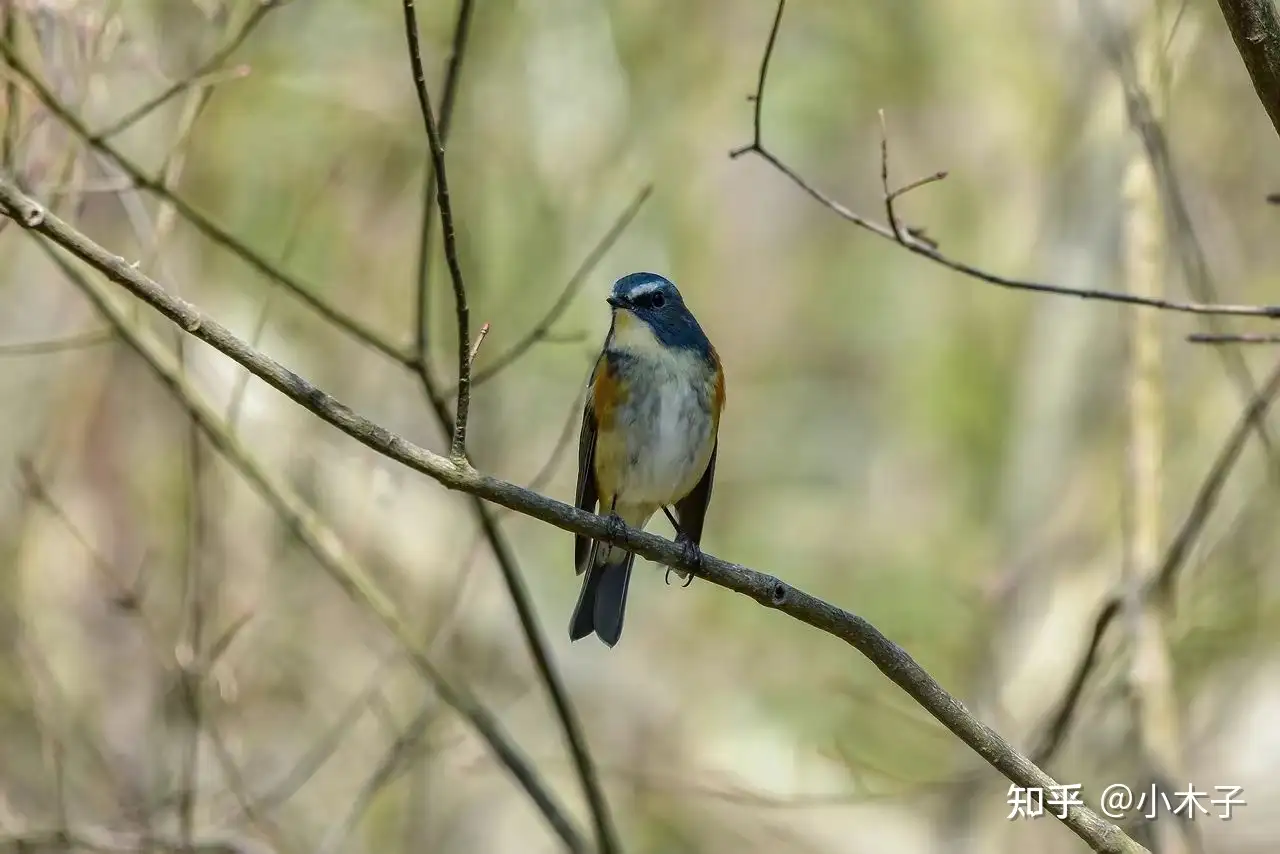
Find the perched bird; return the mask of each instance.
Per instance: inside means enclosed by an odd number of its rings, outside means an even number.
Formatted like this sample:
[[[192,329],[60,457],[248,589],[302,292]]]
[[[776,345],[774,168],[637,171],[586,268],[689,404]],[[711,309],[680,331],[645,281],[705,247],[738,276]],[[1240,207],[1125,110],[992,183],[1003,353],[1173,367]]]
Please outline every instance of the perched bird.
[[[613,320],[590,381],[580,433],[576,506],[594,514],[596,505],[615,522],[642,529],[660,508],[672,522],[687,559],[701,561],[700,542],[714,476],[719,421],[725,400],[724,376],[719,356],[671,281],[651,272],[636,272],[615,281],[608,299]],[[610,648],[620,639],[634,553],[582,536],[575,537],[576,573],[586,573],[570,624],[570,639],[575,641],[594,632]],[[677,570],[688,585],[693,576]],[[673,505],[677,518],[673,518],[667,506]]]

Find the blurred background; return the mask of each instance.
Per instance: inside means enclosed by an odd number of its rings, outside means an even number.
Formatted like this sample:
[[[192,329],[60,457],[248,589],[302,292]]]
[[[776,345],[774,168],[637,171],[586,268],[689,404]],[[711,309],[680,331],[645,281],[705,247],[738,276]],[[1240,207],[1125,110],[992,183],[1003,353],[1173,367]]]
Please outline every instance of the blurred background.
[[[1245,406],[1280,357],[1274,346],[1189,344],[1191,332],[1268,332],[1266,325],[1008,290],[948,270],[840,219],[758,155],[727,156],[752,140],[752,95],[776,6],[767,0],[499,0],[475,4],[446,155],[474,332],[491,324],[477,357],[468,451],[478,469],[572,502],[583,385],[609,324],[604,294],[618,275],[648,269],[674,279],[723,357],[729,390],[704,549],[779,577],[871,621],[1024,753],[1044,746],[1106,602],[1126,600],[1043,767],[1095,806],[1108,784],[1207,792],[1193,818],[1121,821],[1153,851],[1272,852],[1280,835],[1277,512],[1273,455],[1253,431],[1179,563],[1167,602],[1137,592],[1161,563]],[[193,839],[209,851],[551,852],[564,846],[476,734],[430,690],[380,623],[336,585],[261,491],[192,425],[187,409],[28,234],[9,223],[0,243],[0,850],[67,835],[114,850],[151,850],[134,838]],[[400,354],[414,352],[426,144],[406,53],[402,4],[339,0],[0,0],[0,109],[5,170],[79,229],[365,416],[439,453],[449,445],[415,372],[344,332],[190,221],[193,210]],[[883,223],[879,110],[884,110],[892,185],[947,170],[950,174],[899,199],[897,213],[954,257],[995,273],[1065,286],[1226,303],[1274,303],[1280,262],[1277,140],[1213,1],[1135,3],[791,0],[780,26],[763,107],[763,144],[820,191]],[[683,590],[639,560],[621,644],[568,643],[567,624],[578,590],[570,534],[498,508],[498,519],[584,729],[627,852],[1070,852],[1085,846],[1056,819],[1010,820],[1009,784],[845,643],[700,580]],[[471,501],[358,445],[108,284],[128,323],[168,356],[253,466],[302,501],[389,597],[435,663],[495,715],[591,839],[579,780]],[[425,312],[432,372],[449,402],[457,362],[453,294],[434,226]],[[419,3],[423,64],[438,111],[457,4]],[[1125,52],[1168,144],[1169,168],[1155,170],[1125,107]],[[104,130],[109,148],[171,189],[187,209],[143,190],[109,152],[84,143]],[[639,197],[634,217],[584,278],[566,291],[576,270]],[[79,134],[50,109],[31,76],[81,124]],[[1222,786],[1247,803],[1222,821]]]

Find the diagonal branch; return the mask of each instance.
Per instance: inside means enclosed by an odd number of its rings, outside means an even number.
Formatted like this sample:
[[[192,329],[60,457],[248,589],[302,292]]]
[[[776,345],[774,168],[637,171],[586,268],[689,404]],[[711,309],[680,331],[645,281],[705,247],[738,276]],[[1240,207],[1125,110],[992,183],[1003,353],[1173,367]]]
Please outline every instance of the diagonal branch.
[[[1280,134],[1280,18],[1273,0],[1219,0],[1219,6],[1257,94],[1278,134]]]
[[[248,38],[269,12],[283,5],[286,0],[258,0],[247,18],[221,48],[216,51],[191,74],[173,83],[161,92],[129,112],[102,130],[90,137],[90,142],[106,140],[123,132],[181,93],[197,85],[219,70],[227,60]]]
[[[1188,514],[1157,564],[1134,568],[1146,577],[1138,590],[1118,590],[1109,597],[1097,614],[1091,637],[1033,757],[1045,763],[1063,742],[1078,709],[1087,681],[1097,667],[1100,647],[1116,619],[1133,600],[1167,609],[1172,598],[1174,581],[1218,501],[1221,492],[1243,451],[1250,429],[1255,430],[1269,455],[1273,449],[1266,421],[1267,410],[1280,392],[1280,362],[1260,390],[1256,390],[1246,365],[1233,350],[1236,359],[1225,364],[1234,375],[1246,399],[1246,407],[1198,489]],[[1166,138],[1151,101],[1138,76],[1138,65],[1131,45],[1095,2],[1081,4],[1098,32],[1100,42],[1121,83],[1129,120],[1142,142],[1155,184],[1158,188],[1191,285],[1204,294],[1214,289],[1207,263],[1197,240],[1172,165]],[[1224,342],[1241,340],[1239,335],[1201,332],[1188,337],[1192,341]],[[1275,466],[1268,466],[1269,475],[1276,476]],[[1254,340],[1275,339],[1268,334]]]
[[[612,247],[630,225],[652,192],[652,184],[644,186],[619,216],[601,239],[587,255],[565,285],[558,297],[532,329],[509,348],[494,358],[488,366],[474,375],[472,382],[474,386],[490,380],[517,361],[533,346],[547,337],[552,327],[564,312],[601,259]]]
[[[1218,501],[1226,482],[1248,443],[1249,434],[1258,420],[1264,418],[1280,392],[1280,362],[1277,362],[1261,388],[1238,418],[1199,488],[1188,513],[1163,556],[1158,571],[1147,581],[1159,596],[1168,597],[1172,583],[1188,556]],[[1063,743],[1089,677],[1096,667],[1102,642],[1124,605],[1123,593],[1115,593],[1105,602],[1096,617],[1090,641],[1074,672],[1068,688],[1032,757],[1039,764],[1045,764]]]
[[[1217,291],[1206,256],[1193,226],[1190,214],[1173,161],[1167,135],[1145,86],[1139,78],[1139,64],[1131,40],[1096,0],[1081,0],[1088,23],[1096,30],[1100,46],[1121,83],[1128,121],[1141,141],[1158,189],[1169,232],[1193,295],[1200,300],[1215,300]],[[1227,374],[1239,387],[1243,403],[1247,404],[1256,394],[1255,382],[1243,357],[1236,349],[1219,350]],[[1264,420],[1254,424],[1260,441],[1270,457],[1274,458],[1274,444]],[[1209,316],[1210,333],[1218,333],[1217,318]]]
[[[787,0],[780,0],[761,62],[754,102],[753,138],[750,143],[728,153],[732,160],[747,154],[755,154],[772,166],[814,199],[840,217],[873,234],[896,243],[908,251],[961,274],[1006,289],[1111,302],[1200,315],[1223,315],[1280,318],[1280,305],[1238,305],[1180,301],[1097,289],[1080,289],[1013,278],[990,272],[942,253],[933,242],[907,229],[898,230],[862,216],[817,188],[765,146],[763,139],[762,117],[764,94],[768,71]]]
[[[347,595],[370,611],[400,644],[421,674],[430,682],[443,701],[464,717],[488,744],[498,760],[526,790],[570,851],[584,852],[588,850],[563,809],[495,717],[462,687],[450,684],[416,645],[412,629],[398,617],[396,606],[343,548],[341,541],[305,503],[284,484],[272,477],[228,430],[214,410],[187,384],[173,358],[145,331],[134,324],[101,285],[83,276],[54,249],[54,242],[40,242],[55,263],[81,289],[120,336],[141,357],[185,407],[210,442],[240,471]],[[0,203],[15,210],[6,192],[10,186],[0,178]],[[172,305],[188,308],[189,304],[166,294]],[[123,268],[134,269],[118,257],[113,261]],[[190,333],[193,327],[191,323],[182,325]]]
[[[412,359],[403,349],[367,325],[330,304],[296,279],[198,211],[174,192],[161,179],[149,175],[107,141],[95,139],[91,131],[39,78],[25,61],[17,54],[16,47],[0,40],[0,52],[13,70],[24,80],[47,110],[95,151],[110,159],[138,187],[170,203],[178,213],[211,242],[233,253],[258,273],[290,291],[329,322],[372,349],[402,364],[408,364]]]
[[[1015,784],[1028,788],[1051,788],[1059,785],[996,732],[977,719],[910,656],[866,620],[771,576],[705,553],[696,564],[676,543],[626,526],[476,471],[464,460],[449,459],[419,447],[362,416],[294,372],[253,348],[194,306],[171,295],[156,282],[41,207],[6,180],[0,178],[0,203],[21,227],[34,232],[75,255],[200,340],[212,346],[315,415],[375,451],[429,477],[444,486],[508,508],[567,531],[614,544],[657,563],[691,573],[834,636],[856,649],[941,723]],[[316,552],[326,556],[325,568],[331,571],[349,593],[372,609],[411,650],[409,630],[395,618],[393,605],[374,592],[370,581],[336,559],[338,542],[312,537]],[[1124,854],[1147,851],[1114,825],[1083,804],[1071,804],[1055,815],[1095,851]],[[297,502],[283,506],[294,518],[312,519],[305,505]],[[92,287],[102,310],[124,317],[113,304]],[[426,672],[435,674],[430,662],[417,652],[413,660]],[[479,720],[498,727],[461,699],[460,704]],[[216,433],[223,447],[241,447],[225,433]],[[260,471],[254,482],[263,483],[267,477]],[[459,690],[450,688],[452,699],[459,700]],[[496,750],[505,740],[490,741]]]

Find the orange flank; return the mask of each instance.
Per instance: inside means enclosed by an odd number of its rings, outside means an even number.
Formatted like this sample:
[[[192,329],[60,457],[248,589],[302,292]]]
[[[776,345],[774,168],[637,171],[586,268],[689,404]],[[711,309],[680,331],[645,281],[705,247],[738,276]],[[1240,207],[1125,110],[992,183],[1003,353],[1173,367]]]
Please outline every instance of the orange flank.
[[[625,392],[617,376],[611,368],[608,358],[602,356],[597,366],[594,377],[592,405],[595,413],[597,431],[606,432],[612,428],[614,416],[617,406],[625,399]]]
[[[713,413],[717,423],[726,401],[725,376],[721,361],[714,347],[710,347],[710,351],[713,363],[715,367],[715,408]]]

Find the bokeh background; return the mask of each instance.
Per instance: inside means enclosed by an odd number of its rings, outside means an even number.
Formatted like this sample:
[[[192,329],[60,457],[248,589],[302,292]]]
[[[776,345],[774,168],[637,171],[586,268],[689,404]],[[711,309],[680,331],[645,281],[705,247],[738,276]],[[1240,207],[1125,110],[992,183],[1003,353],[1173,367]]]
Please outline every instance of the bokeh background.
[[[490,0],[476,5],[447,159],[474,329],[491,324],[475,365],[482,372],[545,318],[577,267],[646,184],[653,191],[541,340],[473,393],[469,451],[479,469],[572,501],[581,390],[609,321],[603,298],[614,277],[642,268],[673,278],[723,356],[729,389],[705,549],[780,577],[869,619],[1024,752],[1042,740],[1105,600],[1167,549],[1247,399],[1240,364],[1260,383],[1279,355],[1272,346],[1217,348],[1185,341],[1197,330],[1267,331],[1265,323],[1135,311],[1118,305],[1010,291],[954,273],[844,222],[756,155],[727,156],[752,139],[752,94],[775,6],[766,0]],[[543,820],[470,730],[425,687],[386,632],[332,582],[247,481],[193,431],[185,411],[21,229],[9,225],[0,243],[0,849],[44,831],[174,835],[188,813],[198,838],[266,852],[536,852],[561,850]],[[1263,199],[1280,185],[1280,148],[1213,1],[1141,3],[1110,11],[1144,63],[1160,52],[1171,74],[1151,78],[1177,181],[1211,280],[1185,275],[1186,232],[1133,249],[1143,233],[1159,235],[1160,193],[1132,179],[1146,160],[1088,2],[791,0],[778,37],[764,105],[764,143],[818,189],[882,222],[879,110],[884,109],[894,184],[946,169],[950,176],[902,198],[898,211],[953,255],[990,271],[1074,288],[1157,289],[1172,299],[1275,303],[1280,213]],[[583,723],[628,852],[1071,852],[1085,846],[1056,820],[1009,821],[1008,783],[844,643],[707,583],[664,586],[660,569],[639,561],[621,645],[568,644],[566,626],[577,592],[569,534],[504,511],[499,516]],[[255,0],[7,0],[0,8],[13,48],[90,130],[101,130],[200,67],[259,17],[225,62],[117,136],[111,143],[226,231],[398,346],[412,345],[426,146],[409,70],[400,2],[293,0],[258,16]],[[1044,767],[1094,803],[1107,784],[1150,782],[1131,665],[1135,625],[1155,625],[1169,678],[1153,687],[1176,711],[1159,737],[1177,758],[1170,789],[1241,787],[1233,819],[1201,814],[1160,849],[1246,854],[1276,849],[1278,503],[1268,455],[1253,437],[1178,575],[1172,609],[1113,625],[1066,736]],[[301,495],[394,601],[435,661],[484,699],[587,830],[579,786],[491,553],[466,499],[361,447],[191,339],[180,353],[190,386],[227,418],[254,460]],[[0,106],[15,176],[79,228],[364,415],[427,448],[448,448],[414,375],[337,330],[82,145],[6,61]],[[452,294],[439,251],[429,271],[430,356],[446,381],[456,365]],[[419,3],[424,63],[437,107],[456,4]],[[176,353],[175,329],[115,290],[133,319]],[[1133,372],[1134,328],[1156,356],[1153,373]]]

